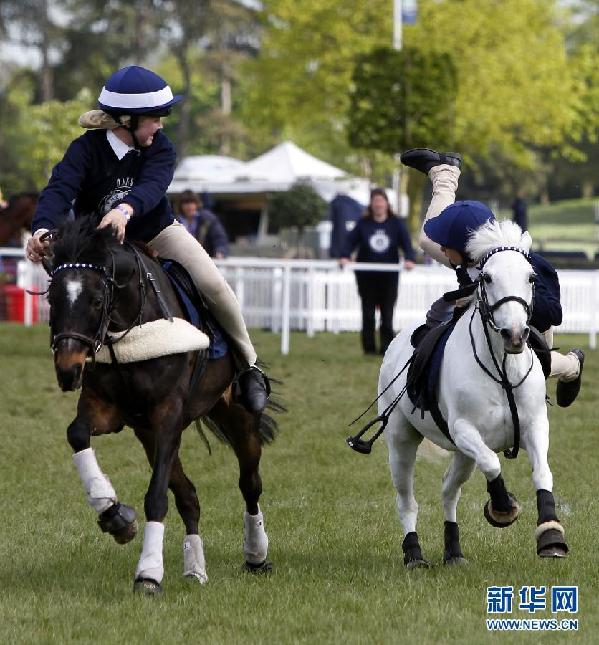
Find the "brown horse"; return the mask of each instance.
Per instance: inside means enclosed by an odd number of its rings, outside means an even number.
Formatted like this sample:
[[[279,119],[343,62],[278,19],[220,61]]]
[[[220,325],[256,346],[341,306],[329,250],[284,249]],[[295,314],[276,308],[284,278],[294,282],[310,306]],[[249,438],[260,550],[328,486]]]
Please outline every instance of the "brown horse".
[[[20,193],[10,197],[7,207],[0,210],[0,246],[9,246],[18,247],[22,246],[21,237],[22,230],[30,230],[33,216],[35,212],[38,197],[37,193]]]
[[[149,594],[160,593],[163,574],[162,546],[169,487],[187,531],[183,548],[184,575],[207,581],[202,543],[198,530],[200,507],[193,483],[185,475],[178,453],[182,432],[193,421],[202,417],[208,427],[232,447],[238,459],[240,471],[239,486],[246,504],[243,552],[247,571],[268,572],[272,565],[267,559],[268,540],[258,502],[262,489],[259,466],[263,444],[272,441],[277,424],[267,414],[253,415],[235,401],[232,391],[235,370],[231,352],[216,360],[207,360],[205,351],[190,351],[130,362],[116,361],[117,342],[108,340],[120,332],[133,335],[143,323],[169,325],[163,314],[169,311],[176,320],[184,315],[173,288],[159,264],[129,244],[119,245],[107,229],[97,230],[93,221],[83,218],[64,225],[51,246],[52,256],[46,267],[52,276],[49,290],[51,338],[58,384],[64,392],[82,387],[76,417],[67,430],[67,438],[74,451],[74,462],[101,529],[123,544],[134,538],[137,528],[134,509],[120,503],[111,484],[100,468],[90,445],[90,436],[119,432],[128,424],[142,443],[153,471],[145,499],[146,520],[143,549],[136,571],[134,590]],[[108,344],[113,363],[100,363],[95,360],[100,346]],[[170,334],[162,332],[160,342]]]

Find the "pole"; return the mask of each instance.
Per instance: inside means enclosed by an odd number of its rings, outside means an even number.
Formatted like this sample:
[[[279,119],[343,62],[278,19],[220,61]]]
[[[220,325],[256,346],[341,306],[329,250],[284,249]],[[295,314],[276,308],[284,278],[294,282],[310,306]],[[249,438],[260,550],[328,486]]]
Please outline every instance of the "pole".
[[[402,22],[403,0],[393,0],[393,48],[398,51],[402,49],[402,44],[403,28]],[[392,187],[395,192],[396,197],[395,212],[401,216],[407,215],[402,212],[401,179],[401,173],[400,156],[398,152],[395,156],[395,167],[392,179]]]
[[[397,50],[402,50],[402,22],[403,0],[393,0],[393,48]]]

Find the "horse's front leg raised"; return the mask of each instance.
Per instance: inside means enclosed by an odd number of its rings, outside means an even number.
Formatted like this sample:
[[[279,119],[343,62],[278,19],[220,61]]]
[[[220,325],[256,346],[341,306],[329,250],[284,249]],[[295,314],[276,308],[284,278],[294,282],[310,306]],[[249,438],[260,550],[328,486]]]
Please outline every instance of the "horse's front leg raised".
[[[484,442],[475,426],[461,417],[449,426],[453,428],[452,437],[459,450],[475,461],[476,465],[487,478],[487,489],[490,495],[490,499],[484,507],[484,515],[488,522],[494,526],[501,528],[511,525],[518,517],[521,511],[521,507],[514,495],[507,491],[501,472],[501,465],[498,457]]]
[[[100,432],[113,432],[121,426],[120,420],[114,411],[98,402],[90,408],[91,398],[84,395],[79,402],[78,415],[69,426],[67,430],[67,439],[74,452],[73,461],[87,495],[88,504],[98,513],[98,523],[102,531],[110,533],[118,544],[125,544],[135,537],[137,530],[136,515],[134,509],[119,502],[115,491],[109,479],[100,469],[94,452],[90,445],[92,426]]]
[[[153,596],[162,592],[161,584],[164,573],[163,556],[164,519],[168,510],[168,499],[167,492],[173,464],[177,456],[181,438],[181,403],[171,401],[155,408],[150,418],[155,450],[154,449],[153,470],[144,505],[146,520],[142,553],[136,569],[134,591]]]
[[[549,439],[549,426],[546,415],[536,421],[523,439],[524,444],[533,470],[532,476],[534,485],[536,490],[538,517],[535,534],[537,545],[537,554],[542,557],[565,557],[568,551],[567,545],[564,538],[565,532],[556,514],[554,497],[552,492],[553,480],[547,459]]]

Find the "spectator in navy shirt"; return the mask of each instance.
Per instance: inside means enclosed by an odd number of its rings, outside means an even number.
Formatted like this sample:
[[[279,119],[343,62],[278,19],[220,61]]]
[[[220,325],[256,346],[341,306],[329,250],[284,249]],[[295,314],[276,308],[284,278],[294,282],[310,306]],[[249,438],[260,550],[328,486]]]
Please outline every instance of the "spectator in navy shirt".
[[[342,267],[349,262],[351,254],[357,248],[356,261],[368,263],[398,263],[400,247],[404,256],[404,267],[409,270],[413,268],[414,254],[408,230],[402,220],[393,214],[387,195],[383,189],[377,187],[371,191],[370,202],[365,215],[348,234],[341,252],[340,263]],[[394,336],[393,323],[393,315],[398,293],[398,272],[356,271],[356,279],[359,293],[362,303],[362,326],[361,339],[364,352],[370,354],[376,354],[375,333],[375,309],[379,308],[381,317],[380,336],[380,353],[384,354]]]
[[[118,71],[109,78],[98,99],[99,108],[80,116],[80,126],[90,130],[71,143],[62,160],[54,168],[48,185],[41,193],[32,225],[32,237],[27,244],[26,253],[30,261],[41,262],[49,244],[40,239],[45,231],[56,228],[65,220],[72,207],[75,217],[86,215],[96,217],[100,228],[111,227],[120,242],[125,238],[144,241],[161,256],[176,260],[186,268],[206,303],[231,340],[237,365],[242,404],[252,412],[259,413],[267,403],[267,379],[256,365],[257,356],[248,334],[237,299],[220,272],[203,248],[174,217],[165,193],[173,177],[176,157],[173,145],[163,133],[161,120],[183,97],[174,95],[166,81],[149,70],[138,66],[129,66]]]
[[[178,219],[191,235],[197,239],[211,257],[219,259],[226,258],[229,253],[229,242],[227,234],[217,215],[204,207],[201,200],[196,193],[190,190],[185,190],[180,196],[180,213]]]

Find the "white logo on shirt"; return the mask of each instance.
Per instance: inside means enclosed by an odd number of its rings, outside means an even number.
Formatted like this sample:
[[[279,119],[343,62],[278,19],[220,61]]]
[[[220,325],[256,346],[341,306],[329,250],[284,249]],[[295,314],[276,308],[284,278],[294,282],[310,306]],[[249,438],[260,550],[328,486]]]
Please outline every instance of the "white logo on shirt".
[[[131,176],[123,179],[118,178],[116,187],[104,197],[99,207],[99,211],[103,216],[111,210],[124,199],[128,193],[133,189],[134,180]]]
[[[385,231],[381,229],[376,231],[369,239],[369,244],[372,250],[378,253],[383,253],[389,249],[390,245],[390,240],[388,236]]]

